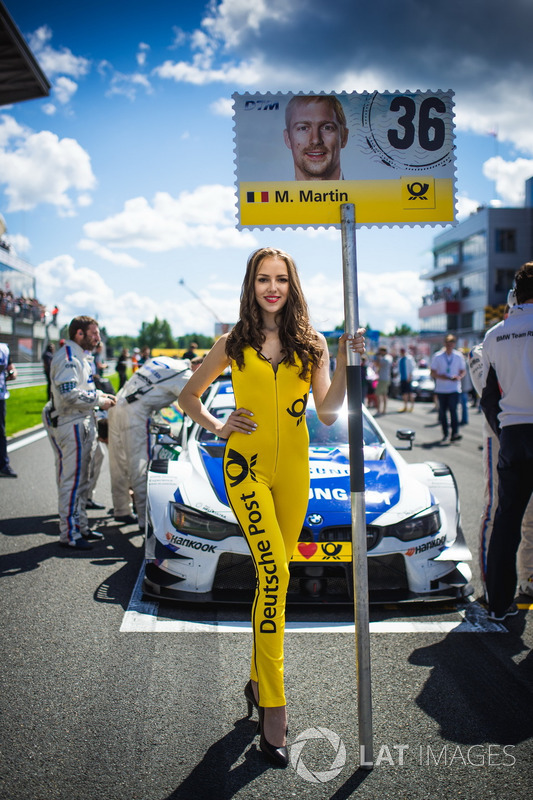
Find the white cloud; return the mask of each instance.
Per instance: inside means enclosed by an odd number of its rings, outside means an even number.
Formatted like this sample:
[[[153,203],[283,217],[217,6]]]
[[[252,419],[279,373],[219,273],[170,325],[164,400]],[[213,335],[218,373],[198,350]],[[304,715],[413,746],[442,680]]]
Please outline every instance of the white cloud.
[[[14,141],[16,143],[23,140],[28,134],[28,129],[19,124],[12,116],[5,114],[0,116],[0,148],[4,148],[7,147],[9,143]]]
[[[233,114],[233,100],[229,98],[222,97],[210,104],[210,108],[213,113],[218,116],[228,117],[231,118]]]
[[[59,50],[55,50],[49,43],[52,38],[52,31],[48,26],[44,25],[31,34],[29,38],[29,44],[41,67],[48,78],[53,78],[56,74],[67,75],[75,78],[79,78],[87,74],[90,68],[90,61],[82,56],[75,56],[70,49],[64,47]]]
[[[36,271],[38,282],[37,293],[40,300],[49,308],[57,304],[60,310],[59,325],[68,324],[73,317],[82,314],[94,316],[110,335],[137,335],[144,320],[152,322],[155,317],[168,320],[175,336],[188,332],[204,333],[213,336],[214,319],[209,310],[196,299],[187,297],[186,293],[177,285],[168,287],[166,297],[155,300],[145,293],[129,290],[121,294],[114,292],[100,274],[91,268],[77,266],[75,260],[69,255],[65,254],[39,264]],[[234,322],[238,311],[238,294],[235,287],[228,287],[227,297],[222,297],[219,290],[215,293],[210,290],[202,291],[202,298],[207,305],[217,309],[218,315],[226,321]]]
[[[150,49],[149,45],[141,42],[139,45],[138,51],[136,55],[136,59],[139,66],[142,67],[145,65],[148,52]]]
[[[203,57],[195,56],[192,63],[182,61],[178,62],[166,61],[160,66],[154,69],[154,73],[161,78],[197,85],[206,85],[212,83],[224,83],[240,85],[253,85],[259,82],[262,77],[260,71],[253,62],[229,63],[219,68],[213,68],[207,64]]]
[[[151,203],[143,196],[126,201],[123,211],[104,220],[86,223],[84,227],[85,236],[113,249],[137,248],[150,252],[162,252],[188,246],[201,246],[215,249],[227,247],[249,248],[255,246],[256,240],[252,233],[235,231],[235,204],[234,191],[231,187],[214,185],[199,187],[192,192],[182,192],[176,199],[166,192],[158,192]]]
[[[457,218],[461,221],[465,219],[477,211],[481,204],[479,201],[470,198],[466,195],[457,195]]]
[[[110,87],[106,93],[107,96],[122,95],[133,101],[136,97],[138,89],[143,88],[147,94],[151,94],[153,90],[150,81],[147,76],[139,72],[126,74],[116,71],[112,75],[110,82]]]
[[[473,88],[458,89],[457,94],[456,123],[459,130],[470,130],[481,135],[496,132],[499,140],[513,143],[524,152],[533,154],[533,128],[531,124],[533,117],[533,96],[531,90],[530,74],[522,75],[522,70],[516,67],[506,71],[506,75],[498,80],[491,81],[490,88],[482,83]],[[490,96],[490,103],[486,100]]]
[[[426,282],[420,280],[418,272],[407,270],[389,273],[385,272],[378,274],[361,270],[358,274],[358,292],[359,314],[361,324],[371,323],[373,327],[389,334],[396,327],[406,323],[416,330],[419,326],[418,312],[422,296],[427,293]],[[344,317],[343,290],[342,279],[332,280],[330,275],[319,273],[307,280],[302,274],[302,283],[314,325],[321,330],[331,330],[341,323]]]
[[[45,114],[49,116],[53,116],[57,111],[57,107],[52,103],[46,103],[41,106],[42,110]]]
[[[485,162],[483,166],[483,173],[485,177],[496,182],[496,190],[497,194],[503,203],[509,205],[523,205],[524,199],[524,185],[526,180],[533,176],[533,159],[518,158],[514,161],[505,161],[501,156],[496,156]]]
[[[78,89],[78,84],[69,78],[64,76],[61,76],[56,80],[53,91],[59,103],[63,104],[67,104]]]
[[[34,133],[13,124],[8,117],[4,117],[0,127],[0,184],[5,184],[5,193],[9,199],[8,210],[13,211],[31,209],[42,203],[54,204],[62,215],[74,215],[72,195],[80,192],[85,194],[96,186],[96,180],[92,170],[89,156],[76,140],[68,138],[61,139],[55,134],[49,131]]]
[[[188,37],[186,33],[182,29],[177,26],[172,26],[173,35],[173,39],[172,43],[168,49],[176,49],[182,46],[186,43]]]
[[[106,247],[100,245],[96,242],[87,239],[83,239],[78,243],[78,247],[83,250],[92,252],[104,260],[119,266],[132,267],[141,267],[145,265],[133,257],[125,253],[116,252]]]
[[[288,3],[284,0],[243,0],[223,0],[217,5],[209,5],[206,15],[202,21],[202,25],[214,39],[222,41],[226,47],[236,47],[250,31],[257,34],[265,23],[273,22],[283,24],[293,15],[292,3]]]

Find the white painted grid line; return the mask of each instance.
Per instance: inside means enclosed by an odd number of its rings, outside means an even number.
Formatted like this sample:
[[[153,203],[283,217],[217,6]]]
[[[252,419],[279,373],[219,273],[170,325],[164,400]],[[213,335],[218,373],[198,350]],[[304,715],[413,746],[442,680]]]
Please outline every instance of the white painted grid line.
[[[10,453],[43,438],[47,435],[45,430],[41,430],[19,441],[11,443],[7,445],[7,452]]]

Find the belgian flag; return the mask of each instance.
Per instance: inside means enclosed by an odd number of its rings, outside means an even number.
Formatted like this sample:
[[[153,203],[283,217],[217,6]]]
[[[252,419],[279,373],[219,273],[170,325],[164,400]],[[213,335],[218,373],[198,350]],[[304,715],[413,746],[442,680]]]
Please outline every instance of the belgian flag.
[[[269,191],[246,191],[246,199],[247,203],[269,203]]]

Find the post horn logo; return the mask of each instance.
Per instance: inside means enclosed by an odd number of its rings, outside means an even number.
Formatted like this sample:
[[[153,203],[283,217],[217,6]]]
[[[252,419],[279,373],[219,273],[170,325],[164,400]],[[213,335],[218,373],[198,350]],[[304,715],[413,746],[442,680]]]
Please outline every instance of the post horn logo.
[[[291,407],[286,409],[289,414],[293,417],[297,418],[297,425],[298,427],[301,423],[305,414],[308,398],[307,392],[303,397],[298,399],[294,401]]]
[[[249,473],[253,481],[257,480],[254,470],[257,460],[258,454],[251,456],[249,465],[244,456],[231,448],[227,455],[225,466],[225,472],[231,488],[235,487],[245,479]]]
[[[407,185],[407,189],[410,195],[409,200],[419,200],[423,201],[427,200],[427,192],[429,188],[429,183],[422,183],[418,181]]]
[[[328,542],[321,545],[321,548],[323,552],[325,557],[332,559],[339,560],[339,554],[342,549],[342,545],[337,543],[332,542]]]

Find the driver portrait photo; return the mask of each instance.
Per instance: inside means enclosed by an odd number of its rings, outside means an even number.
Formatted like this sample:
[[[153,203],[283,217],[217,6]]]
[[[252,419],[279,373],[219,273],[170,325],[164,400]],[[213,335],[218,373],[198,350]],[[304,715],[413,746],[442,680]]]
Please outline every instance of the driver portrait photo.
[[[340,163],[341,151],[346,145],[349,132],[346,122],[346,117],[340,100],[334,96],[320,95],[296,96],[288,102],[285,113],[285,129],[283,133],[285,144],[292,151],[295,180],[344,180]]]

